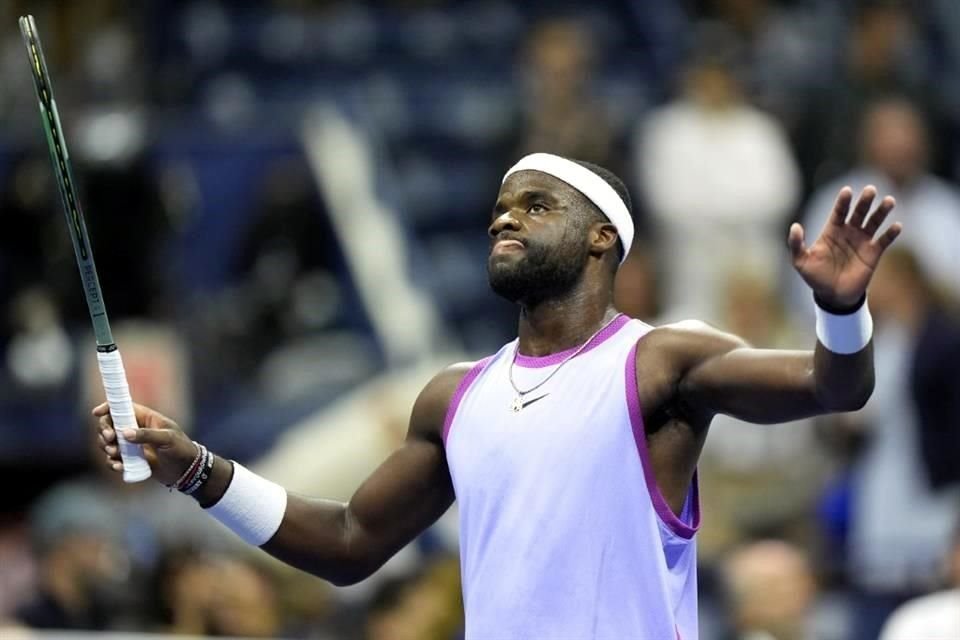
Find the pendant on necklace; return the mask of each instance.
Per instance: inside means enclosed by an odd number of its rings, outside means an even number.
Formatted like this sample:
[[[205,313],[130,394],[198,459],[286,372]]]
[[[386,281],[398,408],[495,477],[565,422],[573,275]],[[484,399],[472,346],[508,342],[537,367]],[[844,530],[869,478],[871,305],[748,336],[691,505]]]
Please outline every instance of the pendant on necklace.
[[[522,399],[520,395],[515,395],[513,401],[511,405],[511,409],[514,413],[518,413],[523,409]]]

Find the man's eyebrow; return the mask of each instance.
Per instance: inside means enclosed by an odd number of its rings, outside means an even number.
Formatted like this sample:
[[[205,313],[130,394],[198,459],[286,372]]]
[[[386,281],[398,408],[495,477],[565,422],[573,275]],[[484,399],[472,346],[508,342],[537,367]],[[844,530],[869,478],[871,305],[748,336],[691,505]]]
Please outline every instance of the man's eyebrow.
[[[505,200],[513,200],[527,203],[540,200],[548,202],[552,204],[557,204],[559,200],[555,193],[542,189],[530,188],[532,189],[524,189],[518,192],[510,193],[510,197]],[[502,212],[506,210],[504,203],[505,198],[500,197],[496,202],[493,208],[494,212]]]
[[[536,200],[547,200],[553,202],[557,201],[556,195],[548,191],[539,189],[528,189],[523,191],[519,194],[519,198],[527,201]]]

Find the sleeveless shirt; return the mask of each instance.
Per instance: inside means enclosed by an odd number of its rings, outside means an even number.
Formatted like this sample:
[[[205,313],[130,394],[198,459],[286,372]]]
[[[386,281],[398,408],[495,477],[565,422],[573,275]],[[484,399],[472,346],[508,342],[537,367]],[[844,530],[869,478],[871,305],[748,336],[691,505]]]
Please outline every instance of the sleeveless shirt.
[[[697,640],[697,587],[695,534],[700,522],[696,475],[679,518],[670,509],[656,485],[648,452],[637,388],[636,343],[653,327],[621,315],[590,341],[579,354],[562,364],[576,349],[539,358],[516,355],[513,378],[520,389],[529,389],[557,370],[544,385],[523,397],[525,407],[517,413],[511,407],[515,394],[507,375],[519,341],[510,342],[493,355],[476,363],[460,383],[449,406],[443,431],[448,463],[459,508],[461,566],[467,640],[529,639],[558,640]]]

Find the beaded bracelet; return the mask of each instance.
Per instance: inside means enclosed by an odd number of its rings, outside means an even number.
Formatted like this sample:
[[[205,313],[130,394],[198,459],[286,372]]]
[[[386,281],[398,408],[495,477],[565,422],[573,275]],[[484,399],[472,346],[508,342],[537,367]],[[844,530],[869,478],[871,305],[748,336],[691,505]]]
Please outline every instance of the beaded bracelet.
[[[192,477],[203,458],[203,447],[195,441],[194,442],[197,448],[197,452],[195,458],[180,477],[174,482],[168,485],[166,485],[171,492],[175,489],[181,490],[188,478]]]
[[[215,460],[215,456],[204,447],[204,461],[200,468],[196,477],[191,484],[181,491],[188,495],[192,495],[207,483],[211,475]]]
[[[198,445],[200,452],[200,459],[197,464],[194,465],[190,476],[176,486],[178,491],[183,492],[189,487],[193,485],[199,477],[203,470],[204,465],[206,461],[207,451],[206,447],[198,443]]]

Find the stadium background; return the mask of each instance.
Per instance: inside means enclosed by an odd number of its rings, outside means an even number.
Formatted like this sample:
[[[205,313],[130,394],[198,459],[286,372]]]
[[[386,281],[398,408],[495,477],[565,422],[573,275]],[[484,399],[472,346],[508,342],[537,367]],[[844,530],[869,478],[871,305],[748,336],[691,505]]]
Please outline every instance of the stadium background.
[[[960,114],[960,9],[950,0],[909,3],[850,0],[615,0],[587,3],[412,0],[373,2],[299,1],[8,1],[0,4],[0,608],[0,621],[80,629],[321,638],[457,638],[460,612],[453,514],[448,516],[367,583],[337,591],[241,548],[188,501],[154,486],[125,487],[106,475],[91,446],[89,409],[100,397],[89,324],[40,129],[16,17],[33,12],[42,34],[82,192],[108,309],[125,356],[135,399],[167,411],[206,444],[295,490],[344,499],[402,436],[411,400],[427,377],[450,361],[490,353],[514,334],[515,311],[487,291],[485,227],[500,175],[521,153],[540,149],[596,162],[617,171],[632,188],[639,240],[617,281],[621,309],[653,323],[694,316],[745,336],[758,346],[811,345],[810,300],[791,276],[784,244],[788,223],[805,219],[815,234],[840,183],[875,184],[898,197],[906,232],[874,301],[880,373],[875,399],[859,415],[759,428],[719,417],[703,457],[702,604],[703,638],[871,638],[897,603],[947,585],[946,558],[960,507],[955,459],[960,429],[959,331],[948,310],[960,287],[960,197],[955,190]]]

